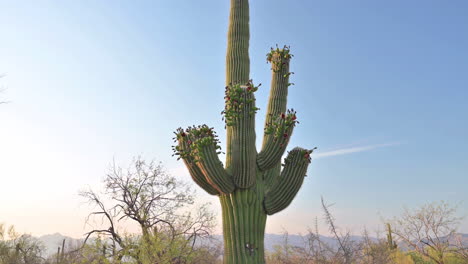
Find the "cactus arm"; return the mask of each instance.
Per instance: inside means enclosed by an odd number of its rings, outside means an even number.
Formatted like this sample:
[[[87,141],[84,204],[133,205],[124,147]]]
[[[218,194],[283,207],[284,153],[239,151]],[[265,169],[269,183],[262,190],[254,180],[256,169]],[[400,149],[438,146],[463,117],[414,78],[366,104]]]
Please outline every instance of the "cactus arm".
[[[272,80],[266,117],[262,148],[257,157],[257,163],[261,171],[265,171],[277,166],[286,148],[293,130],[294,126],[297,122],[295,112],[291,111],[286,112],[288,88],[291,84],[289,81],[290,74],[289,69],[291,56],[289,47],[285,46],[281,49],[277,48],[270,51],[267,55],[267,62],[272,63]],[[266,173],[266,176],[279,175],[279,168],[274,171]],[[288,122],[287,126],[284,124]]]
[[[202,171],[198,165],[194,162],[193,158],[189,157],[183,159],[186,166],[192,178],[199,187],[200,187],[208,193],[212,195],[217,195],[219,194],[218,190],[211,185],[207,180],[204,173]]]
[[[190,127],[184,130],[185,129],[180,128],[175,132],[176,136],[174,140],[178,142],[177,146],[173,148],[176,155],[183,159],[196,183],[206,191],[211,194],[230,193],[234,190],[234,185],[231,178],[224,169],[222,164],[218,157],[219,152],[219,148],[217,136],[213,129],[205,125],[195,127]]]
[[[274,49],[272,48],[270,53],[267,54],[267,62],[272,63],[272,75],[271,86],[265,121],[265,131],[267,132],[268,128],[281,114],[286,112],[287,99],[288,93],[288,87],[290,86],[289,79],[290,74],[289,70],[290,60],[292,56],[289,51],[289,47],[285,46],[282,50],[278,48]],[[271,144],[274,135],[267,133],[264,134],[263,140],[262,151],[268,147],[268,144]]]
[[[242,87],[245,91],[251,82],[249,76],[250,69],[249,48],[249,40],[250,36],[249,29],[249,5],[248,0],[231,0],[228,34],[228,44],[226,58],[226,78],[227,92],[237,90]],[[250,114],[250,111],[244,108],[237,121],[239,121],[227,126],[227,140],[226,163],[226,168],[231,174],[236,185],[241,188],[246,188],[250,187],[255,183],[256,159],[257,152],[255,146],[255,116]],[[241,97],[246,99],[251,96],[246,91]],[[225,110],[230,110],[230,104],[227,99]],[[256,109],[254,103],[246,107],[252,107],[250,110]]]
[[[289,109],[287,113],[281,113],[276,120],[266,126],[265,134],[270,135],[266,140],[267,140],[263,147],[262,151],[258,154],[257,159],[257,165],[261,171],[269,170],[279,163],[284,152],[286,148],[294,128],[297,122],[296,117],[296,112]]]
[[[199,144],[198,149],[198,155],[197,164],[200,168],[209,183],[216,189],[221,193],[228,194],[234,191],[235,187],[231,177],[225,170],[222,163],[219,159],[216,150],[215,145],[203,142],[196,142],[196,144]]]
[[[211,185],[207,180],[204,174],[196,163],[194,158],[191,154],[191,145],[193,138],[189,135],[181,128],[180,128],[175,132],[176,136],[173,140],[179,144],[173,147],[174,155],[178,155],[184,162],[192,178],[196,184],[208,193],[212,195],[216,195],[219,194],[218,190],[211,186]]]
[[[280,176],[266,195],[264,201],[264,208],[267,214],[270,215],[274,214],[286,208],[293,200],[300,188],[302,184],[307,171],[308,166],[310,162],[310,153],[314,150],[307,150],[297,147],[291,150],[285,160],[285,164]]]

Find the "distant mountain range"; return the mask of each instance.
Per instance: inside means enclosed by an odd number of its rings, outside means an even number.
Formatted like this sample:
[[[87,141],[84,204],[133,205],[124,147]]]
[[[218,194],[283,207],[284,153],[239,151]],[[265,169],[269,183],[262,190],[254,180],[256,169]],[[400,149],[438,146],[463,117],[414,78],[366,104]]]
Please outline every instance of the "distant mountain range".
[[[62,247],[63,240],[65,239],[65,250],[67,250],[67,247],[74,245],[80,245],[85,240],[83,239],[77,239],[62,235],[59,233],[55,233],[53,234],[49,234],[38,237],[38,238],[44,245],[46,250],[45,253],[46,256],[49,256],[55,253],[57,253],[58,247]]]
[[[46,255],[51,255],[57,252],[58,247],[61,247],[64,239],[65,239],[66,243],[66,248],[74,245],[77,246],[82,243],[83,239],[78,239],[64,236],[59,233],[55,233],[41,236],[37,238],[43,243],[46,248]],[[269,251],[273,251],[275,246],[284,244],[285,239],[285,235],[273,234],[265,234],[265,250]],[[306,236],[288,234],[288,243],[293,246],[304,247],[306,240]],[[325,236],[320,236],[322,241],[336,248],[338,245],[337,241],[333,238]],[[458,234],[462,238],[463,244],[468,245],[468,234]],[[358,242],[363,240],[363,236],[351,236],[351,240]],[[214,235],[215,239],[221,242],[223,241],[222,235]],[[372,238],[370,239],[376,240],[376,238]]]
[[[83,239],[77,239],[62,235],[59,233],[55,233],[37,237],[43,243],[46,248],[46,255],[51,255],[57,252],[58,247],[61,247],[64,239],[66,242],[65,246],[69,248],[74,245],[80,245],[83,241]],[[275,246],[284,244],[285,239],[285,235],[275,234],[265,234],[265,250],[269,251],[273,251]],[[294,235],[290,234],[288,237],[288,243],[293,246],[305,246],[306,236]],[[322,241],[330,245],[336,246],[338,245],[336,240],[332,238],[324,236],[321,236]],[[214,235],[214,238],[218,241],[222,243],[223,239],[222,235]],[[354,241],[361,241],[363,238],[359,236],[353,236],[352,239]],[[201,243],[208,242],[202,240]]]

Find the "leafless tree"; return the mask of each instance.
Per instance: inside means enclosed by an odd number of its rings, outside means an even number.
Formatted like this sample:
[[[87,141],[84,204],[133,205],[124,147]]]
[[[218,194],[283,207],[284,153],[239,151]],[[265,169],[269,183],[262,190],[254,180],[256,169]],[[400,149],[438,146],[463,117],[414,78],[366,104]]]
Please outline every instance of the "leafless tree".
[[[196,245],[196,240],[201,236],[208,236],[213,225],[213,215],[208,211],[206,206],[199,207],[195,214],[184,212],[182,208],[192,205],[194,201],[193,192],[184,184],[165,172],[161,164],[153,162],[147,163],[138,157],[126,171],[114,164],[104,180],[104,192],[102,197],[93,190],[87,190],[80,193],[83,197],[97,209],[88,216],[87,222],[98,217],[106,224],[101,228],[95,228],[86,233],[85,241],[94,234],[104,235],[111,240],[111,255],[120,260],[125,256],[135,258],[139,264],[142,258],[147,258],[149,263],[156,263],[155,259],[166,258],[179,258],[178,263],[183,263],[184,254],[190,255]],[[137,224],[141,232],[140,236],[125,236],[118,228],[119,224],[132,222]],[[172,247],[178,247],[179,256],[168,256]]]
[[[84,244],[86,244],[88,240],[91,236],[95,234],[104,236],[108,238],[111,242],[111,249],[112,253],[111,256],[117,256],[119,255],[118,259],[120,259],[124,256],[117,254],[119,253],[119,249],[128,248],[124,240],[117,230],[117,225],[116,225],[118,214],[117,208],[114,204],[111,208],[107,208],[103,201],[104,201],[98,194],[91,190],[89,190],[80,192],[80,195],[88,200],[89,203],[95,206],[95,211],[89,214],[86,220],[86,223],[89,223],[92,217],[96,216],[100,216],[102,222],[106,223],[104,228],[100,228],[94,229],[86,233]]]
[[[336,259],[337,254],[337,248],[324,241],[321,236],[319,230],[318,218],[316,216],[314,223],[314,229],[309,228],[308,233],[306,236],[306,240],[304,244],[304,253],[307,257],[304,258],[306,262],[304,263],[331,263],[331,259]]]
[[[468,263],[468,247],[464,243],[462,235],[454,233],[461,218],[455,216],[455,208],[443,202],[430,204],[414,211],[407,210],[403,216],[391,222],[387,222],[385,236],[381,237],[382,231],[377,231],[375,237],[371,237],[365,227],[360,240],[352,239],[350,232],[342,233],[336,223],[329,206],[322,197],[322,205],[324,213],[324,219],[329,230],[332,235],[333,241],[328,240],[319,234],[318,219],[315,220],[315,229],[310,229],[304,240],[304,246],[294,246],[289,243],[287,231],[285,234],[285,239],[281,245],[277,245],[274,251],[267,256],[267,264],[344,264],[348,263],[365,264],[382,264],[413,263],[412,258],[429,258],[431,263],[444,263],[444,261],[456,261],[456,263]],[[400,244],[396,244],[393,237],[398,237]],[[409,249],[415,251],[407,251]]]
[[[322,208],[324,212],[324,218],[329,228],[329,231],[338,243],[339,249],[336,253],[335,258],[344,260],[343,264],[351,264],[356,256],[356,253],[360,252],[360,244],[356,243],[355,241],[351,240],[351,235],[349,231],[344,232],[346,233],[341,233],[335,223],[335,219],[331,213],[329,209],[333,204],[326,204],[322,196],[321,200]]]
[[[289,244],[287,231],[285,234],[285,238],[282,245],[277,246],[274,252],[268,256],[268,263],[273,264],[295,263],[308,264],[345,264],[350,263],[371,264],[391,263],[389,262],[378,262],[381,260],[386,260],[389,255],[386,248],[386,241],[375,241],[368,236],[366,231],[366,238],[362,241],[357,241],[353,240],[349,231],[341,233],[335,222],[335,219],[330,210],[330,205],[326,204],[322,197],[322,205],[324,213],[324,220],[333,238],[334,242],[326,242],[320,234],[318,226],[318,219],[315,218],[314,229],[309,229],[308,234],[304,237],[303,246],[293,246]]]
[[[457,234],[454,238],[456,250],[456,255],[457,253],[458,257],[464,260],[468,263],[468,247],[466,244],[466,242],[464,242],[461,234]]]
[[[454,253],[461,252],[454,242],[457,228],[462,218],[456,216],[456,207],[452,207],[447,203],[442,201],[428,204],[416,209],[410,210],[406,208],[401,216],[393,219],[392,223],[393,231],[397,238],[407,246],[435,262],[439,264],[444,264],[444,259],[448,253]]]

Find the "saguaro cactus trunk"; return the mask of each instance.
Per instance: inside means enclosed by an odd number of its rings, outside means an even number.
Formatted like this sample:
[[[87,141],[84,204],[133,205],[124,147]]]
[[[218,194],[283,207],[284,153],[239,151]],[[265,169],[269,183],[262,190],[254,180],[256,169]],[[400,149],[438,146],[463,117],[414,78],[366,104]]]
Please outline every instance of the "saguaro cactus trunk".
[[[249,44],[249,0],[231,0],[228,35],[226,66],[225,108],[223,113],[227,131],[227,140],[226,161],[224,167],[218,156],[220,152],[217,137],[212,128],[204,125],[177,130],[175,140],[177,144],[174,148],[175,154],[182,158],[195,182],[208,193],[219,196],[222,209],[224,244],[224,264],[264,263],[264,235],[267,216],[274,214],[286,208],[294,198],[301,186],[310,162],[311,150],[296,147],[289,152],[282,167],[281,160],[297,121],[295,111],[285,109],[289,84],[289,64],[292,56],[288,47],[272,49],[267,55],[267,60],[272,64],[272,79],[262,147],[259,153],[255,145],[255,116],[257,110],[254,93],[260,85],[255,86],[249,76],[250,61],[248,52]]]

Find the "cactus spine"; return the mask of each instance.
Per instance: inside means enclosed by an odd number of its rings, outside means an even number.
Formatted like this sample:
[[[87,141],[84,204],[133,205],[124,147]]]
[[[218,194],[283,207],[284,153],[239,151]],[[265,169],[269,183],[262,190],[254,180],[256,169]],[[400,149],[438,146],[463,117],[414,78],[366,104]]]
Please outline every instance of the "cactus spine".
[[[257,152],[255,144],[255,115],[257,110],[254,93],[260,85],[255,86],[249,77],[250,65],[248,49],[249,45],[249,0],[231,0],[226,61],[226,81],[224,119],[226,123],[227,135],[226,161],[224,167],[218,156],[221,152],[215,132],[208,125],[195,126],[185,129],[179,128],[176,132],[174,154],[182,158],[192,178],[199,186],[210,194],[219,196],[222,209],[224,244],[224,264],[264,263],[264,235],[267,216],[274,214],[286,208],[294,198],[301,186],[311,159],[309,154],[313,151],[297,147],[291,150],[286,157],[283,169],[281,171],[281,158],[285,151],[297,120],[295,111],[286,109],[289,80],[289,64],[292,56],[288,47],[272,49],[266,60],[272,64],[272,80],[261,152]]]

